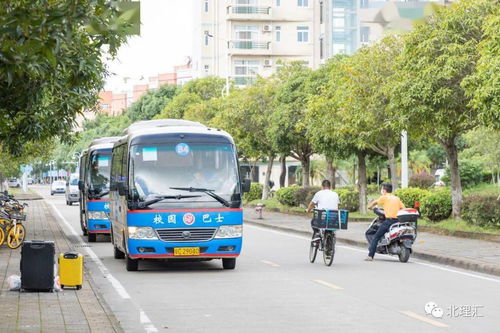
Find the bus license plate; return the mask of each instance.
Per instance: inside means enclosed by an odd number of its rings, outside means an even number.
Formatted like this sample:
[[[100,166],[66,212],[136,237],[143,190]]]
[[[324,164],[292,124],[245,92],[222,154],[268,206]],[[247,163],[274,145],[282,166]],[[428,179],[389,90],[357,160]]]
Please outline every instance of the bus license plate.
[[[199,256],[200,254],[200,248],[198,247],[184,247],[182,248],[174,248],[174,256]]]

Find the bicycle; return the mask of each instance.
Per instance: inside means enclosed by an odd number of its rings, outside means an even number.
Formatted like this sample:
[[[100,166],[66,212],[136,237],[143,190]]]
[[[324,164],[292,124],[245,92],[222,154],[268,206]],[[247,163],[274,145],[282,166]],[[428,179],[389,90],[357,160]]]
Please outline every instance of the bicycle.
[[[310,248],[309,258],[311,263],[314,263],[317,255],[318,250],[323,252],[323,258],[325,266],[331,266],[333,262],[335,251],[336,238],[335,229],[325,228],[318,228],[318,232],[314,232],[312,238]]]
[[[26,232],[24,225],[22,223],[26,218],[24,210],[27,204],[22,204],[11,196],[6,195],[2,195],[1,200],[0,223],[0,247],[6,240],[8,248],[15,249],[20,247],[25,240]]]

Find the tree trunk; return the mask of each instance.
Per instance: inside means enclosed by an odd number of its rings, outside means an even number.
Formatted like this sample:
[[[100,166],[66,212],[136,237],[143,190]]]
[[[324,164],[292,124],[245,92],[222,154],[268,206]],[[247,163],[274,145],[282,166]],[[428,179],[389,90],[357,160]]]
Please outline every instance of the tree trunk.
[[[336,185],[335,178],[336,169],[333,164],[333,159],[328,157],[326,157],[326,179],[328,179],[331,183],[332,189],[335,189]]]
[[[396,147],[392,146],[388,146],[390,147],[387,147],[387,155],[389,163],[390,172],[391,176],[391,183],[394,191],[398,189],[397,170],[395,155],[394,151]]]
[[[285,187],[286,183],[287,170],[286,165],[286,156],[281,156],[280,159],[281,170],[280,173],[279,184],[280,188]]]
[[[452,215],[455,219],[460,217],[460,204],[462,200],[462,191],[460,175],[459,167],[458,162],[458,151],[457,147],[455,143],[455,137],[443,143],[444,148],[447,154],[450,169],[451,179],[451,185],[452,207]]]
[[[306,157],[304,157],[302,161],[301,159],[302,171],[302,187],[309,187],[310,185],[310,157],[308,156]]]
[[[363,214],[367,214],[367,188],[366,165],[366,160],[365,162],[366,155],[366,151],[360,151],[357,153],[358,161],[358,179],[359,201],[359,211]]]
[[[266,170],[264,183],[262,196],[262,200],[264,200],[268,199],[270,191],[269,180],[270,182],[271,173],[274,160],[274,156],[269,156],[268,159],[267,169]]]

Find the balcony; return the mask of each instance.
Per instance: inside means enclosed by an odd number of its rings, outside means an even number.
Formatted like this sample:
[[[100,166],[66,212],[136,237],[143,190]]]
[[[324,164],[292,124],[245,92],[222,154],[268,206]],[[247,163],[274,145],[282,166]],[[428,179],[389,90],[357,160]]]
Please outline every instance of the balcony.
[[[227,20],[250,21],[256,21],[269,20],[271,13],[271,7],[258,6],[246,5],[232,5],[227,7]]]
[[[271,53],[271,42],[267,41],[261,42],[263,41],[243,40],[234,40],[228,42],[229,52],[234,55],[265,55]]]

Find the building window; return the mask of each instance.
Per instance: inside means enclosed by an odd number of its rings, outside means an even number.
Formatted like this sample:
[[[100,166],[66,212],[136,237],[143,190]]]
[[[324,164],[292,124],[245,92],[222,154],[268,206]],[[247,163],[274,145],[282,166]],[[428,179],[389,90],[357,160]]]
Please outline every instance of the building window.
[[[204,70],[207,71],[208,71],[209,67],[209,65],[204,65]]]
[[[309,40],[309,27],[305,26],[298,26],[297,29],[297,41],[300,42],[308,42]]]
[[[363,26],[365,27],[361,27],[360,32],[360,42],[363,43],[368,43],[370,40],[370,27]]]
[[[209,8],[209,6],[208,1],[205,1],[204,4],[204,11],[207,12],[208,12]]]
[[[276,0],[276,6],[280,6],[281,4],[280,0]]]
[[[239,5],[257,5],[257,0],[236,0],[235,3]]]
[[[323,59],[324,57],[324,39],[322,36],[320,39],[320,59]]]
[[[323,24],[324,7],[324,2],[322,1],[320,1],[320,8],[319,12],[320,10],[319,16],[320,14],[320,24]]]
[[[234,60],[234,80],[237,85],[245,85],[252,84],[255,80],[257,72],[258,74],[260,64],[258,60]]]
[[[277,26],[275,27],[276,33],[276,41],[279,42],[281,41],[281,26]]]
[[[205,31],[204,34],[204,42],[205,46],[208,46],[209,40],[209,31]]]
[[[102,106],[101,106],[103,110],[108,110],[110,108],[109,105],[110,104],[102,104]]]
[[[369,0],[360,0],[360,7],[363,8],[368,8],[369,6]]]
[[[257,40],[258,38],[258,30],[259,32],[258,26],[257,26],[236,25],[235,26],[235,39],[238,40]]]
[[[310,6],[308,4],[308,0],[297,0],[297,6],[302,7],[306,7]]]

